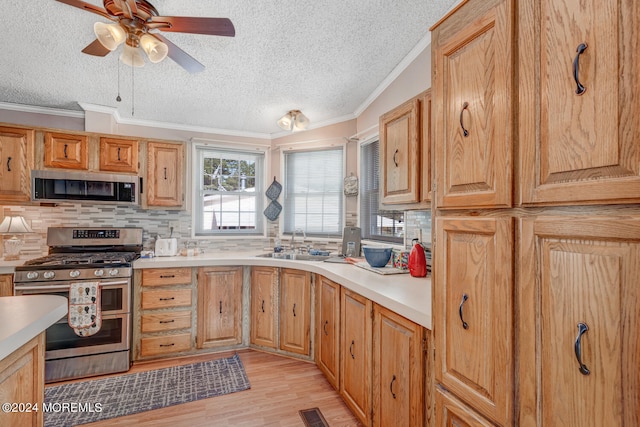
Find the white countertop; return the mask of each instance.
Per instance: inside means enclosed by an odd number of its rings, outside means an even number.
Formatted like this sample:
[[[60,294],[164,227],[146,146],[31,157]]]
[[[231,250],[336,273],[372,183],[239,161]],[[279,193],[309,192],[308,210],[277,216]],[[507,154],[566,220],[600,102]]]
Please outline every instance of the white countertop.
[[[18,296],[0,297],[0,324],[4,326],[0,330],[0,361],[45,330],[65,315],[68,309],[67,299],[63,297],[54,295],[32,295],[28,296]]]
[[[141,258],[133,262],[134,269],[157,268],[224,266],[263,266],[280,267],[304,270],[323,275],[329,279],[387,308],[428,329],[432,329],[432,294],[431,277],[415,278],[407,274],[382,275],[348,264],[330,263],[318,261],[310,261],[290,260],[256,257],[260,252],[226,252],[222,253],[208,253],[187,257],[183,256],[167,257]]]

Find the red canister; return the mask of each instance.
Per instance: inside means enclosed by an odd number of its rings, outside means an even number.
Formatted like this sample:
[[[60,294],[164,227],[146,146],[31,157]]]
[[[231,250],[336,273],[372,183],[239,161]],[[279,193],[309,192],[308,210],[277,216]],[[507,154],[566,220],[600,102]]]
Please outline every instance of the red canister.
[[[409,260],[408,265],[411,276],[416,277],[425,277],[427,274],[427,268],[425,252],[424,247],[420,243],[419,244],[417,238],[412,241],[414,243],[413,247],[409,255]]]

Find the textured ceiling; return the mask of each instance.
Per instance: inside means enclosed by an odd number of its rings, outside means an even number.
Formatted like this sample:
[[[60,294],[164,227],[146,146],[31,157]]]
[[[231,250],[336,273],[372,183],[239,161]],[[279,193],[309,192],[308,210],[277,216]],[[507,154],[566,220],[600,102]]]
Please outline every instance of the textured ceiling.
[[[427,34],[429,29],[457,0],[328,0],[324,1],[240,0],[185,1],[181,0],[150,0],[163,16],[229,17],[234,24],[237,34],[233,38],[168,32],[163,35],[207,67],[203,72],[191,75],[169,58],[158,64],[146,63],[145,67],[133,69],[117,61],[122,47],[104,58],[85,55],[80,51],[94,39],[93,23],[109,21],[97,15],[53,0],[0,0],[2,15],[0,29],[0,102],[82,111],[78,102],[117,108],[121,117],[209,128],[265,134],[280,132],[276,120],[289,109],[301,109],[313,123],[328,121],[353,113]],[[93,5],[103,7],[101,0],[86,0]],[[119,90],[122,102],[115,101]]]

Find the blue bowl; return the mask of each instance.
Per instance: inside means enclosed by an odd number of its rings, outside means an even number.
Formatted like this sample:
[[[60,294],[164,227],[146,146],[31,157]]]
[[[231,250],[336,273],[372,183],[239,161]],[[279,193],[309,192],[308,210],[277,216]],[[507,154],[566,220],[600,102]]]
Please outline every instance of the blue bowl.
[[[363,250],[365,258],[371,267],[384,267],[389,261],[391,257],[392,253],[392,248],[388,247],[363,246]]]

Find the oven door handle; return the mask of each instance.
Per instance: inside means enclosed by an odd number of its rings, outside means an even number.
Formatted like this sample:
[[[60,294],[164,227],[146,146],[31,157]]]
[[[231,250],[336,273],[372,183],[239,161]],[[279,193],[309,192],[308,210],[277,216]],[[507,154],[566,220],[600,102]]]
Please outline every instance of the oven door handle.
[[[17,291],[46,290],[68,290],[70,287],[70,285],[51,285],[33,286],[15,285],[15,290]],[[123,281],[105,282],[98,282],[102,287],[106,286],[125,285],[130,282],[127,280],[121,280]]]

